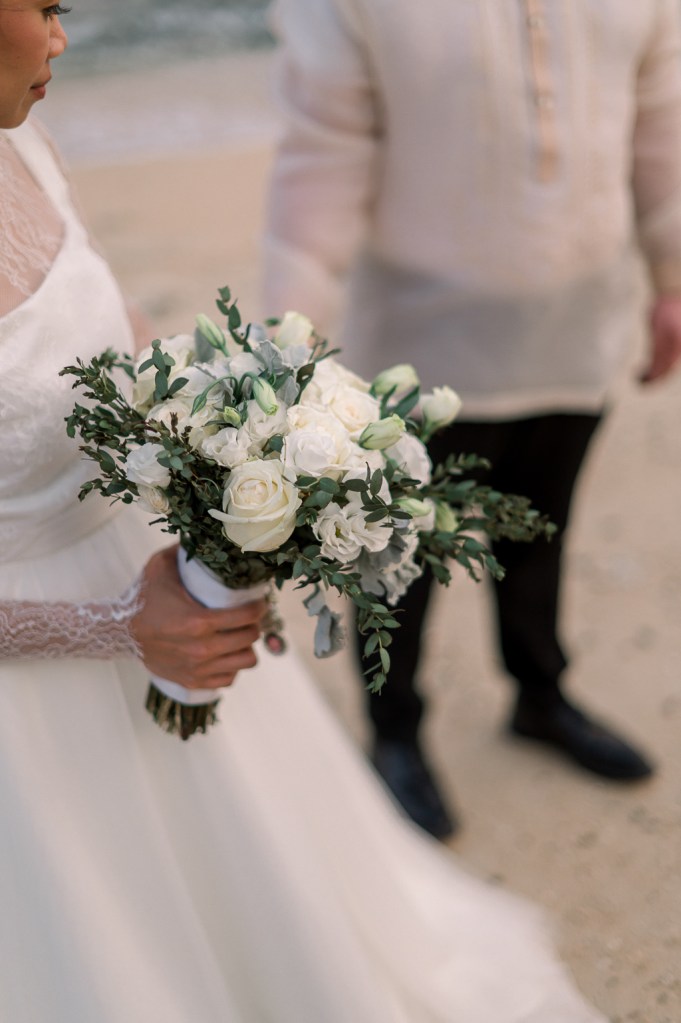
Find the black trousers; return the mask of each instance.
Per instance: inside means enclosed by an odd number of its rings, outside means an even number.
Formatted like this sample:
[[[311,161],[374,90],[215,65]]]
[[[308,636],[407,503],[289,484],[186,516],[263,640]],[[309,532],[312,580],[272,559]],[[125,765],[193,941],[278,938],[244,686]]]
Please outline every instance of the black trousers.
[[[531,543],[504,541],[494,544],[493,551],[506,570],[505,578],[494,585],[498,642],[505,666],[523,694],[546,706],[560,699],[559,678],[568,663],[557,634],[562,549],[576,479],[601,415],[554,414],[507,422],[455,423],[431,440],[430,449],[434,464],[451,452],[475,453],[488,459],[493,467],[476,478],[502,491],[524,495],[559,528],[550,540],[540,538]],[[401,602],[401,627],[393,632],[390,675],[380,694],[367,694],[369,712],[377,734],[383,738],[406,740],[415,739],[425,705],[415,683],[421,652],[421,637],[433,583],[432,575],[428,571],[414,583]],[[359,642],[354,643],[360,665]]]

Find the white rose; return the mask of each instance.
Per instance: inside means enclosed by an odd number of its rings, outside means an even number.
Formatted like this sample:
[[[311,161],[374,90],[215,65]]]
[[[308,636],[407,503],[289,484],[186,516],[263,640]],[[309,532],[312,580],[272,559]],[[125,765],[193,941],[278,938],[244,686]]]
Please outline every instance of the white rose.
[[[354,446],[347,432],[336,417],[326,412],[310,407],[297,405],[289,408],[287,414],[288,432],[285,436],[282,452],[282,460],[287,468],[300,474],[316,476],[340,474],[345,467],[351,463]]]
[[[227,427],[210,436],[204,436],[200,444],[200,450],[208,457],[215,460],[219,464],[231,469],[246,462],[250,456],[250,447],[251,441],[248,435],[241,429]]]
[[[338,386],[352,388],[361,392],[368,393],[370,388],[370,384],[331,358],[326,358],[315,364],[313,376],[302,395],[301,404],[325,408],[325,395],[330,389]]]
[[[167,515],[171,510],[171,505],[164,491],[157,487],[148,486],[143,484],[138,484],[139,502],[140,506],[145,510],[155,515]]]
[[[394,445],[384,449],[383,453],[387,458],[391,459],[410,477],[418,481],[423,486],[430,482],[432,471],[432,463],[425,446],[418,438],[405,432]]]
[[[366,522],[366,514],[359,500],[353,500],[344,508],[332,501],[326,508],[321,510],[312,528],[321,543],[320,552],[322,556],[345,563],[355,561],[363,551],[373,553],[383,550],[389,544],[393,531],[392,526],[388,521]]]
[[[301,503],[301,499],[295,486],[285,479],[281,462],[276,459],[263,460],[259,459],[249,461],[233,469],[223,496],[223,513],[211,508],[210,515],[222,522],[225,535],[243,551],[266,552],[280,547],[291,535],[295,527],[296,513]]]
[[[378,419],[380,414],[380,406],[378,401],[368,393],[344,384],[337,384],[324,391],[322,397],[323,403],[327,410],[337,417],[353,439],[357,440],[368,425]]]
[[[278,347],[283,349],[291,346],[308,345],[313,333],[313,325],[309,318],[297,312],[287,311],[282,318],[274,336],[274,340]]]
[[[171,476],[169,469],[159,464],[158,455],[164,453],[164,449],[162,445],[155,443],[145,443],[128,454],[125,460],[125,472],[127,479],[136,484],[140,484],[150,487],[166,487],[170,484]]]

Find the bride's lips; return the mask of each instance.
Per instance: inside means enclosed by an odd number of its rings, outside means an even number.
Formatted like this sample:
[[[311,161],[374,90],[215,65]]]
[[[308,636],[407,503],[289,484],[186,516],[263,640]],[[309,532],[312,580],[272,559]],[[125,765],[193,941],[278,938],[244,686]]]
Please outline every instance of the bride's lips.
[[[31,87],[31,91],[40,99],[44,98],[46,94],[46,87],[50,80],[51,80],[51,76],[40,83],[37,83]]]

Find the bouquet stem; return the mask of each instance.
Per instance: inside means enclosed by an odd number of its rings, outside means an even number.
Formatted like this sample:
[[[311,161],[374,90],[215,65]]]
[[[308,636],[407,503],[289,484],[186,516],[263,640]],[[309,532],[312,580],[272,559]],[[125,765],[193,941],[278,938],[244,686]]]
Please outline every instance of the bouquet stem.
[[[178,735],[185,741],[197,732],[204,733],[218,721],[217,710],[221,691],[213,689],[189,689],[175,682],[152,675],[145,705],[155,722],[167,733]],[[268,593],[269,583],[261,583],[249,588],[233,589],[225,585],[198,559],[189,560],[184,549],[180,546],[177,557],[178,571],[183,584],[192,597],[208,608],[226,608],[235,607],[258,599]]]
[[[166,695],[151,681],[148,689],[145,707],[159,726],[166,732],[170,734],[177,734],[183,740],[187,740],[194,734],[198,732],[205,734],[209,726],[217,723],[218,719],[216,711],[219,702],[219,698],[208,704],[191,705],[183,704]]]

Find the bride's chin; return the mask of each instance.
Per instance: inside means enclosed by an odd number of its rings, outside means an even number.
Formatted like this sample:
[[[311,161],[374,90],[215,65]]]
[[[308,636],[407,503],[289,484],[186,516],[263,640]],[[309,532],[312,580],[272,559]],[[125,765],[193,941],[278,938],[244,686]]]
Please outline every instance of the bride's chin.
[[[4,114],[0,114],[0,129],[13,129],[22,125],[27,119],[36,100],[32,95],[29,95],[26,102],[22,103],[20,108]]]

